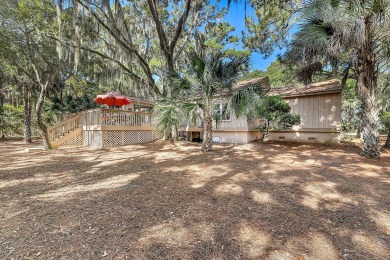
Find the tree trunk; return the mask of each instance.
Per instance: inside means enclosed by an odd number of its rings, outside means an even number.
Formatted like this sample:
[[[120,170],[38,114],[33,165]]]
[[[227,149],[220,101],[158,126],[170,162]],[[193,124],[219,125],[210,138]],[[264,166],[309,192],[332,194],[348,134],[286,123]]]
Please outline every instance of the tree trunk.
[[[46,125],[44,123],[42,117],[42,110],[44,102],[46,95],[47,90],[48,82],[46,82],[45,85],[41,85],[41,89],[39,97],[36,105],[36,109],[37,121],[39,127],[41,131],[41,135],[42,135],[44,149],[51,149],[51,145],[49,139]]]
[[[264,125],[260,131],[261,133],[260,142],[263,143],[265,139],[269,136],[269,127],[270,125],[269,120],[264,120]]]
[[[203,137],[202,150],[203,152],[207,152],[212,151],[212,107],[212,103],[211,100],[207,106],[205,106],[204,115],[204,132]]]
[[[28,83],[24,84],[23,85],[23,92],[24,112],[24,138],[25,142],[32,142],[31,123],[31,99],[29,93],[29,87]]]
[[[175,126],[172,126],[172,133],[171,131],[173,141],[175,142],[178,141],[178,136],[179,136],[178,132],[178,128],[177,125],[173,125]]]
[[[3,105],[4,101],[4,97],[1,91],[0,92],[0,124],[1,138],[3,139],[5,138],[4,129],[4,117],[3,119],[4,114]],[[2,87],[1,84],[0,87]]]
[[[357,138],[361,138],[361,125],[359,124],[357,128],[356,138],[357,136]]]
[[[263,143],[264,143],[265,135],[265,133],[263,132],[261,132],[260,142]]]
[[[357,65],[357,73],[358,77],[357,82],[357,88],[359,97],[361,101],[362,117],[363,150],[361,154],[369,158],[380,158],[379,127],[379,113],[380,107],[379,105],[377,81],[378,76],[377,59],[374,49],[373,38],[374,40],[373,17],[374,16],[370,15],[364,18],[365,28],[365,33],[360,37],[364,37],[364,42],[358,52]]]
[[[362,104],[362,122],[363,148],[362,155],[371,158],[380,158],[379,128],[379,108],[376,91],[373,89],[369,90],[366,90],[361,101],[365,100]]]
[[[390,148],[390,129],[389,127],[388,132],[387,139],[384,146],[386,148]]]

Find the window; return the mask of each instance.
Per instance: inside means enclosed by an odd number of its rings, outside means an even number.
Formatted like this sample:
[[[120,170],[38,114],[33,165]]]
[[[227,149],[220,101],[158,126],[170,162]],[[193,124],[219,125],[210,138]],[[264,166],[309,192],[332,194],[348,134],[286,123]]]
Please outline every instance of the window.
[[[230,119],[230,113],[227,108],[227,104],[221,103],[223,102],[217,102],[219,103],[215,103],[213,109],[214,118],[218,119],[222,121],[229,121]]]

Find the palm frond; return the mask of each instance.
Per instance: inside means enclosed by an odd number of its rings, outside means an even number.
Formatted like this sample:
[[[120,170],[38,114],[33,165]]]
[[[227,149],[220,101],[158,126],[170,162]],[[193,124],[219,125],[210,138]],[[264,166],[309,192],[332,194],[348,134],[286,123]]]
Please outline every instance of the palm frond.
[[[236,117],[244,117],[249,120],[253,119],[257,117],[257,113],[259,109],[262,105],[264,94],[265,93],[259,92],[258,87],[253,86],[240,91],[237,91],[232,94],[228,101],[228,109],[233,112]]]

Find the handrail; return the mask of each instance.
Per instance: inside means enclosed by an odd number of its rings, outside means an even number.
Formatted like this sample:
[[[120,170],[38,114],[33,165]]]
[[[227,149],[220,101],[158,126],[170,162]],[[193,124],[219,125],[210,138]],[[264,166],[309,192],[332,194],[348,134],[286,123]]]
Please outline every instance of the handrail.
[[[58,140],[62,137],[71,132],[82,126],[82,119],[81,121],[82,114],[78,114],[78,115],[66,120],[59,124],[49,129],[48,130],[49,140],[50,142],[54,142]]]
[[[136,111],[120,110],[110,109],[100,109],[100,111],[108,112],[121,113],[125,113],[140,114],[152,114],[152,112],[148,112]]]
[[[95,109],[93,110],[87,110],[83,122],[83,126],[87,127],[92,126],[103,126],[107,125],[114,126],[152,126],[152,112],[140,112],[123,110],[105,109]]]
[[[48,127],[48,131],[52,130],[67,123],[68,121],[73,120],[77,117],[81,117],[81,114],[75,114],[75,115],[69,118],[68,118],[61,122],[49,128]]]
[[[152,114],[152,112],[135,111],[127,110],[108,109],[106,108],[94,108],[96,109],[91,109],[84,111],[84,113],[87,112],[103,111],[106,112],[123,113],[127,113],[140,114]]]

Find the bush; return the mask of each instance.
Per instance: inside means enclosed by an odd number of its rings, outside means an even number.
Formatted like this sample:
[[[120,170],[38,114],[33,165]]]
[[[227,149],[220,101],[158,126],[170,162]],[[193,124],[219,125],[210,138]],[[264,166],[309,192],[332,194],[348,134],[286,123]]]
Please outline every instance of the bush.
[[[24,129],[24,125],[23,121],[24,117],[24,107],[22,106],[19,107],[7,104],[5,104],[2,108],[2,113],[0,116],[0,125],[1,135],[4,136],[23,136]]]
[[[268,96],[264,98],[263,103],[259,107],[257,112],[257,116],[262,119],[262,123],[258,128],[262,134],[261,141],[263,142],[265,138],[269,135],[269,130],[279,130],[290,129],[294,125],[299,125],[301,120],[299,115],[295,114],[291,114],[291,108],[287,101],[283,100],[283,98],[278,96]]]

